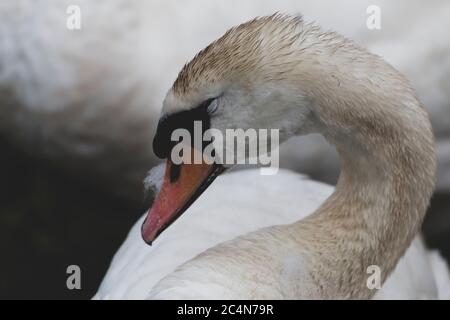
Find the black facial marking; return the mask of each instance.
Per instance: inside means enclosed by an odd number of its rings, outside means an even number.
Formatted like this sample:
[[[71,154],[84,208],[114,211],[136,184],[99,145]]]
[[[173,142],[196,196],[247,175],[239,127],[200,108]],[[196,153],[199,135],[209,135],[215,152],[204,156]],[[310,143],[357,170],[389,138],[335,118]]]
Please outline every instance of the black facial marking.
[[[210,128],[210,116],[207,111],[208,105],[215,99],[213,98],[206,100],[196,107],[192,109],[167,115],[161,118],[158,124],[156,133],[153,142],[153,150],[156,156],[163,159],[168,158],[172,149],[179,141],[171,141],[171,135],[174,130],[183,128],[189,131],[191,135],[191,142],[194,143],[194,121],[201,121],[203,133]]]
[[[176,182],[179,178],[181,173],[181,165],[178,165],[172,164],[170,171],[170,182],[172,183]]]

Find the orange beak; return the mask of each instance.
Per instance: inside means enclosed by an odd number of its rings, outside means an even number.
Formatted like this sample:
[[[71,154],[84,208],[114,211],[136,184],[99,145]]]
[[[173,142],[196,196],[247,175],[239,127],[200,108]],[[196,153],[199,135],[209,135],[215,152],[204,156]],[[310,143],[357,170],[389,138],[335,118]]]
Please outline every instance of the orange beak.
[[[224,166],[216,164],[187,164],[175,165],[168,158],[166,166],[163,183],[161,189],[148,213],[141,230],[142,237],[147,244],[151,245],[158,235],[168,227],[189,208],[192,203],[201,195],[214,180],[219,175],[224,171]]]

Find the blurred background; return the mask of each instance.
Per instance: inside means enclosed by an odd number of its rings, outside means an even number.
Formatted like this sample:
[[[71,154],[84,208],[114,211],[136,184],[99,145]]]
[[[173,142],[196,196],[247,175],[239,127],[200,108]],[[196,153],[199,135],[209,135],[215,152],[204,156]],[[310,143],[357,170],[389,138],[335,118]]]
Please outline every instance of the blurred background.
[[[152,153],[151,142],[163,98],[175,79],[180,68],[199,50],[224,33],[226,29],[256,16],[276,12],[301,13],[306,20],[315,21],[327,29],[333,29],[363,45],[392,64],[410,79],[424,105],[430,113],[437,139],[439,163],[438,184],[423,229],[427,245],[438,250],[450,262],[450,36],[450,2],[445,0],[419,1],[313,0],[184,0],[0,0],[0,219],[0,298],[57,299],[90,298],[96,291],[113,255],[138,217],[148,208],[151,199],[145,199],[142,184],[146,172],[158,162]],[[280,158],[282,166],[307,174],[312,178],[334,184],[340,169],[336,153],[320,136],[309,136],[291,140],[283,146]],[[68,290],[66,286],[66,268],[73,264],[81,266],[82,290]],[[381,29],[369,29],[366,24],[369,15],[366,11],[370,5],[377,5],[381,11]],[[67,28],[67,21],[74,12],[66,9],[75,4],[80,10],[80,29]]]

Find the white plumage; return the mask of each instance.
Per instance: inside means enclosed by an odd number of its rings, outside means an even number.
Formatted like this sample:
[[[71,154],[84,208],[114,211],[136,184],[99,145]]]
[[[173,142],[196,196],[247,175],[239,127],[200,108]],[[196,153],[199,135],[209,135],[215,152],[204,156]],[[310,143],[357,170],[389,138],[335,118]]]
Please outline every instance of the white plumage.
[[[306,177],[284,169],[274,176],[261,176],[256,168],[234,172],[221,176],[192,206],[180,219],[161,235],[151,248],[142,241],[140,230],[143,218],[139,220],[131,230],[127,238],[115,256],[107,273],[94,299],[148,299],[151,290],[163,277],[169,275],[175,268],[209,248],[243,234],[268,226],[292,223],[307,216],[319,206],[334,190],[331,186],[310,180]],[[380,299],[450,299],[450,284],[449,273],[445,262],[437,252],[431,252],[425,249],[421,238],[417,237],[382,288],[373,298]],[[199,272],[203,278],[215,271],[206,267],[195,270],[191,270],[195,279]],[[201,292],[200,298],[214,297],[214,288]],[[239,275],[226,281],[238,281]]]

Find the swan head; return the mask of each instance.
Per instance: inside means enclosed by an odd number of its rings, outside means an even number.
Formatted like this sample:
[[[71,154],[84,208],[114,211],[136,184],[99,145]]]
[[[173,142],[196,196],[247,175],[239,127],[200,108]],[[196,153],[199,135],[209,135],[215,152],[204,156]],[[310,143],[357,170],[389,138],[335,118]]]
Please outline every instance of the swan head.
[[[304,41],[303,22],[302,17],[279,14],[254,19],[231,29],[196,55],[193,59],[182,68],[174,84],[165,97],[161,119],[167,119],[174,115],[203,112],[202,121],[207,120],[202,129],[212,128],[220,130],[225,137],[225,130],[239,128],[244,130],[277,128],[280,132],[280,139],[284,141],[294,134],[310,132],[309,119],[312,111],[311,103],[296,81],[297,76],[293,70],[299,70],[298,65],[309,59],[298,50],[298,42]]]
[[[198,53],[195,58],[184,66],[164,100],[161,116],[153,142],[154,153],[159,157],[167,160],[166,171],[162,187],[142,227],[142,236],[147,243],[151,243],[156,237],[187,209],[224,169],[230,166],[216,163],[204,163],[175,165],[171,158],[179,140],[173,138],[173,134],[176,129],[183,129],[190,133],[191,159],[195,153],[203,153],[206,143],[194,146],[195,134],[195,123],[201,124],[201,135],[209,129],[214,129],[224,138],[228,129],[239,129],[245,132],[249,129],[258,130],[263,129],[270,130],[277,129],[279,144],[293,135],[309,133],[315,131],[311,102],[302,91],[300,85],[294,81],[297,77],[293,70],[298,70],[298,65],[302,63],[302,54],[298,44],[304,40],[303,22],[301,17],[276,14],[271,16],[254,19],[229,30],[220,38]],[[229,145],[213,139],[212,145],[215,154],[230,154]],[[243,148],[257,144],[258,135],[251,135],[246,137]],[[249,158],[249,153],[232,152],[235,158],[231,163],[239,163],[239,156]]]

